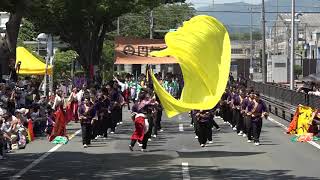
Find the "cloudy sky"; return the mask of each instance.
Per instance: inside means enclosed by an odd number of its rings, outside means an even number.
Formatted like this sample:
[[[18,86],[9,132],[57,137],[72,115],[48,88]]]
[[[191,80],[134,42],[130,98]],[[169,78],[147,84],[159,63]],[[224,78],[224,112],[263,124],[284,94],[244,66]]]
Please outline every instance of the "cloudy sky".
[[[255,4],[261,3],[261,0],[214,0],[214,2],[218,4],[221,3],[225,3],[240,2],[245,2]],[[213,0],[187,0],[187,2],[192,2],[192,3],[196,5],[194,6],[200,7],[198,6],[203,6],[212,4]]]

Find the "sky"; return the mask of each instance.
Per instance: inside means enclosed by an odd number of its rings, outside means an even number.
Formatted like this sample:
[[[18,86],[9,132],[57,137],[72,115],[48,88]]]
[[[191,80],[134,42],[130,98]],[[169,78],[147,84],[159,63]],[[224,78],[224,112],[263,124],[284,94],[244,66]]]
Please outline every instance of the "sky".
[[[218,4],[225,3],[240,2],[244,2],[248,3],[257,4],[261,3],[261,0],[214,0],[214,2]],[[189,2],[193,3],[196,7],[209,5],[213,3],[213,0],[187,0],[187,2]]]

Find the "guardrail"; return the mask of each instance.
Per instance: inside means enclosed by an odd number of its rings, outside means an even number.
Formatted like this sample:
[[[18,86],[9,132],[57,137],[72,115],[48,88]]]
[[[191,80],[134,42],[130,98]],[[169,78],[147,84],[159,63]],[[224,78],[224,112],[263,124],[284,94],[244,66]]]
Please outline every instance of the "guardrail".
[[[249,87],[253,87],[253,89],[260,92],[262,96],[269,108],[269,111],[274,114],[288,121],[292,121],[291,120],[296,109],[296,108],[299,104],[309,106],[313,108],[318,108],[319,106],[320,100],[320,96],[310,95],[309,95],[305,93],[294,91],[280,85],[272,84],[266,84],[258,82],[250,81],[249,80],[247,86]]]

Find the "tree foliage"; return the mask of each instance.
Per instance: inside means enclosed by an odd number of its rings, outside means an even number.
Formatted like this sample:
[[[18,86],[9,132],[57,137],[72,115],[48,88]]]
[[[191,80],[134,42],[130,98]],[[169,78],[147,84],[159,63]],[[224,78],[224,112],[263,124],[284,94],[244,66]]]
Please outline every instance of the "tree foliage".
[[[47,0],[38,6],[34,7],[35,9],[29,17],[41,31],[59,36],[64,41],[70,44],[71,48],[75,50],[79,55],[78,60],[86,72],[88,77],[89,70],[91,65],[98,65],[101,61],[102,51],[106,33],[115,29],[114,22],[118,16],[131,12],[137,12],[146,9],[151,9],[166,1],[160,0],[67,0],[69,1],[61,0]]]
[[[154,25],[154,38],[158,38],[160,39],[164,37],[165,32],[156,32],[159,30],[164,30],[175,29],[182,25],[183,22],[193,17],[195,13],[195,9],[191,8],[188,4],[163,4],[153,9]],[[149,38],[150,30],[150,11],[145,10],[139,13],[129,13],[124,15],[120,17],[120,36],[128,36],[144,38]]]
[[[72,79],[71,78],[71,72],[72,64],[74,61],[78,56],[78,55],[75,51],[71,50],[66,50],[68,51],[57,51],[55,54],[54,61],[54,65],[53,78],[55,81],[60,80]]]
[[[18,42],[22,43],[24,41],[33,41],[37,36],[40,32],[36,30],[35,25],[34,27],[33,23],[26,19],[23,19],[21,25],[18,36]]]

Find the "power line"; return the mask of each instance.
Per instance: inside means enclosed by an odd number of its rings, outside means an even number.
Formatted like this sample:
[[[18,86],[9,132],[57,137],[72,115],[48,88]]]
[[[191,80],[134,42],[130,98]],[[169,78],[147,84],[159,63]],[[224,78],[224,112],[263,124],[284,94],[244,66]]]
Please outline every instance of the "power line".
[[[225,11],[226,10],[222,11],[216,10],[217,11],[205,10],[199,10],[195,12],[206,13],[227,13],[244,14],[248,14],[252,13],[248,11],[233,11],[235,10]],[[278,11],[280,12],[272,11],[267,11],[264,13],[269,14],[291,14],[291,12],[289,11]],[[300,13],[308,14],[312,14],[312,13],[316,14],[320,14],[320,11],[311,11],[313,12],[309,11],[305,12],[306,11],[300,11]],[[252,11],[253,14],[261,14],[261,12],[259,11]]]
[[[215,3],[215,6],[226,6],[231,4],[231,6],[246,7],[257,7],[261,8],[261,4],[237,4],[233,3],[219,4]],[[300,8],[320,8],[320,3],[316,5],[307,6],[303,5],[298,5],[295,7]],[[192,3],[190,4],[197,5],[207,5],[209,6],[213,4],[209,2],[206,2],[208,3],[202,2],[201,4],[201,2],[199,3]],[[286,7],[291,8],[291,6],[289,5],[280,5],[277,7]],[[272,5],[267,5],[266,8],[272,7],[276,7],[278,6]],[[319,6],[317,7],[314,6]]]

